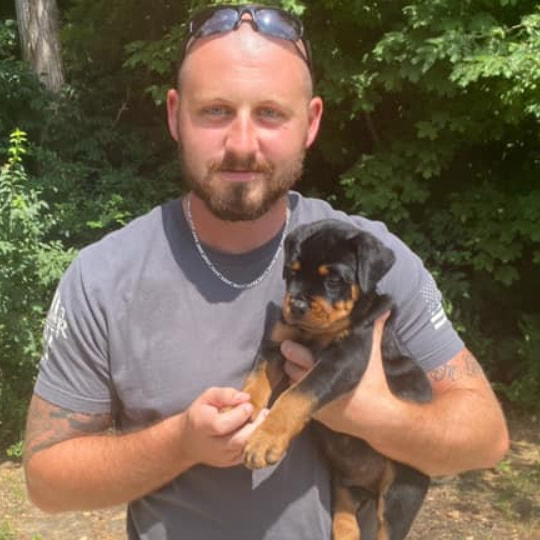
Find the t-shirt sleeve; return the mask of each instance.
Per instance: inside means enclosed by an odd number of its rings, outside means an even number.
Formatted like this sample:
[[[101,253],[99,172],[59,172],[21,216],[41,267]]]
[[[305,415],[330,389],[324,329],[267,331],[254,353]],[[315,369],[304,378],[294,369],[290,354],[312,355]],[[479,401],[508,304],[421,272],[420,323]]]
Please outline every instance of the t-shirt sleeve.
[[[420,258],[396,237],[389,234],[389,241],[385,242],[396,254],[396,263],[379,284],[379,292],[392,295],[395,303],[393,326],[392,330],[399,346],[403,352],[419,362],[426,372],[443,365],[463,349],[464,344],[446,315],[442,300],[442,295],[429,271],[425,268]]]
[[[85,282],[80,254],[66,272],[60,282],[53,299],[46,320],[44,332],[44,348],[34,392],[40,397],[60,407],[74,411],[95,414],[110,412],[112,391],[108,366],[105,311],[101,303],[99,292]]]

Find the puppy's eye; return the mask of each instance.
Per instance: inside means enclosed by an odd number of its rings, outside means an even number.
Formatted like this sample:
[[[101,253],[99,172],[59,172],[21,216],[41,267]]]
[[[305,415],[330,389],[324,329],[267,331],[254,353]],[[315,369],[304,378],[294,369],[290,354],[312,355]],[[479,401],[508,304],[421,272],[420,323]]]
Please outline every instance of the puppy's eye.
[[[296,273],[300,271],[301,267],[299,262],[298,261],[294,261],[290,264],[288,264],[284,266],[283,271],[283,275],[284,279],[291,279]]]

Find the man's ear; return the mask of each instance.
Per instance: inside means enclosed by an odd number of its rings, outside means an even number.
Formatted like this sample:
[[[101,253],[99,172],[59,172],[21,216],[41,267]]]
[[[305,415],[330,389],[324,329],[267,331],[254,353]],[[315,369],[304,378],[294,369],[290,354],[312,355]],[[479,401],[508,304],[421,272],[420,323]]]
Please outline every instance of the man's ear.
[[[308,148],[312,145],[315,140],[318,133],[323,112],[323,102],[321,98],[316,96],[311,99],[309,104],[308,117],[308,128],[305,147]]]
[[[360,288],[364,293],[374,291],[376,285],[395,263],[395,256],[392,250],[386,247],[384,244],[371,234],[360,230],[351,240],[355,245],[357,256],[357,277]]]
[[[175,141],[179,141],[179,133],[178,131],[179,127],[178,122],[179,106],[179,102],[180,98],[178,92],[174,89],[170,89],[167,94],[167,111],[168,123],[169,131],[171,136]]]

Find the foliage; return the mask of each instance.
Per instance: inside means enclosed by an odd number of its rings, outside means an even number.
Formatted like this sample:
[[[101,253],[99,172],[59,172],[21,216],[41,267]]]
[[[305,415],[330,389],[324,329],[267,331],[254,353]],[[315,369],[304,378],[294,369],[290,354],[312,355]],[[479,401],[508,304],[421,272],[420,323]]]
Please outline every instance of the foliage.
[[[540,393],[539,340],[540,178],[540,8],[533,0],[393,0],[319,0],[315,3],[298,0],[270,1],[302,15],[313,45],[318,91],[325,99],[325,118],[317,146],[309,155],[301,189],[331,200],[336,206],[383,220],[420,254],[442,287],[451,317],[504,396],[527,407],[536,407]],[[212,1],[126,0],[67,0],[61,2],[63,55],[69,84],[59,96],[50,96],[18,57],[16,27],[12,17],[0,22],[0,162],[7,162],[2,171],[2,227],[1,234],[2,279],[0,286],[0,419],[6,423],[7,402],[19,404],[9,419],[12,432],[18,431],[38,356],[41,321],[56,279],[74,251],[180,191],[175,147],[167,135],[164,106],[165,90],[174,83],[178,50],[188,13]],[[28,134],[31,153],[23,136],[16,128]]]
[[[520,360],[519,367],[525,366],[526,377],[520,376],[519,372],[509,375],[507,385],[501,385],[501,389],[507,396],[512,401],[533,410],[538,407],[538,398],[540,394],[540,363],[538,360],[540,357],[540,316],[536,314],[533,316],[524,316],[520,322],[520,327],[522,331],[524,338],[522,342],[517,344],[516,356]]]
[[[58,279],[77,249],[144,212],[157,203],[177,193],[177,167],[174,150],[162,128],[158,130],[144,117],[144,128],[128,120],[138,103],[123,102],[125,94],[118,91],[119,86],[112,80],[106,90],[98,85],[85,86],[88,81],[81,77],[57,96],[50,95],[41,87],[34,74],[19,60],[13,47],[15,26],[9,20],[0,24],[0,163],[5,160],[6,164],[2,170],[0,250],[0,413],[1,430],[0,448],[16,442],[22,432],[24,414],[30,395],[40,350],[43,318]],[[15,223],[11,229],[3,226],[6,222]],[[31,152],[27,147],[27,139],[32,141]]]
[[[12,528],[10,524],[2,521],[1,523],[0,521],[0,540],[15,540],[16,538],[15,533]]]
[[[10,131],[16,125],[24,126],[28,129],[34,124],[36,112],[44,106],[44,94],[40,89],[38,80],[28,67],[17,59],[16,54],[17,44],[16,25],[14,20],[0,21],[0,140],[0,152],[6,151],[5,145]]]
[[[55,221],[48,211],[48,205],[41,197],[41,192],[31,181],[23,167],[23,158],[27,152],[27,138],[25,133],[17,129],[11,134],[7,161],[0,170],[0,420],[4,432],[18,437],[24,411],[21,396],[27,396],[32,384],[36,361],[40,352],[39,340],[47,303],[47,292],[54,286],[73,254],[73,250],[66,250],[58,240],[47,240],[47,234]]]
[[[323,35],[324,51],[315,43],[320,75],[319,90],[325,95],[330,127],[320,147],[324,162],[336,162],[348,207],[383,220],[419,252],[437,277],[466,340],[513,401],[537,407],[540,388],[538,381],[539,356],[530,343],[537,343],[531,320],[538,321],[540,242],[539,132],[540,74],[540,10],[535,2],[432,1],[418,0],[383,4],[379,2],[346,2],[347,8],[337,1],[325,1],[316,9],[310,7],[308,15],[319,41]]]
[[[21,440],[11,446],[6,450],[6,454],[9,458],[14,459],[20,461],[22,460],[23,456],[24,445],[22,440]]]

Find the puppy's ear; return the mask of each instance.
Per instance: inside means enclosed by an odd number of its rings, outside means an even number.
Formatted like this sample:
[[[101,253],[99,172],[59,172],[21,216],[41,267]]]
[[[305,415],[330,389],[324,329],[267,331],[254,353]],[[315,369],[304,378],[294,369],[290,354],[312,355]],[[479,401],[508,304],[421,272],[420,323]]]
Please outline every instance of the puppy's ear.
[[[287,270],[294,260],[298,258],[299,249],[301,241],[298,232],[300,227],[294,230],[287,235],[284,241],[284,263],[283,267],[282,274],[283,279],[287,279]]]
[[[300,242],[297,236],[297,229],[296,229],[287,235],[284,241],[284,250],[285,264],[290,264],[290,263],[297,252],[298,248]]]
[[[324,223],[324,219],[316,222],[301,225],[297,227],[286,236],[284,243],[285,263],[290,263],[296,259],[299,255],[302,242],[323,227]]]
[[[395,262],[395,256],[392,250],[388,248],[380,241],[368,232],[360,231],[351,239],[354,243],[357,255],[357,277],[360,288],[364,293],[373,291],[379,280],[388,272]]]

